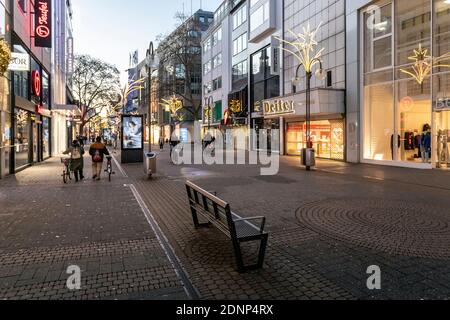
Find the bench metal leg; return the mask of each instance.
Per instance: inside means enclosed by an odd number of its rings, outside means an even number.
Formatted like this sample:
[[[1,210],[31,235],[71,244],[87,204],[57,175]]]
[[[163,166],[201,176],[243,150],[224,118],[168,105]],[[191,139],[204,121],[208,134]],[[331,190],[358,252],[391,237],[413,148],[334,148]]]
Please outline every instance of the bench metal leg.
[[[193,208],[191,206],[191,211],[195,228],[197,229],[202,228],[206,228],[211,226],[211,223],[200,223],[198,217],[197,211]]]
[[[246,270],[243,259],[240,244],[241,243],[237,240],[233,240],[233,245],[234,251],[237,267],[237,271],[240,273],[244,273]]]
[[[268,235],[264,235],[264,236],[261,240],[259,254],[257,268],[259,269],[263,267],[265,256],[266,251],[267,247],[268,239]]]
[[[235,253],[235,257],[237,265],[237,271],[240,273],[244,273],[248,271],[254,270],[258,270],[263,268],[268,241],[268,236],[267,234],[262,237],[260,241],[260,245],[258,257],[257,264],[246,266],[244,263],[243,259],[242,252],[239,241],[233,241],[233,245]]]

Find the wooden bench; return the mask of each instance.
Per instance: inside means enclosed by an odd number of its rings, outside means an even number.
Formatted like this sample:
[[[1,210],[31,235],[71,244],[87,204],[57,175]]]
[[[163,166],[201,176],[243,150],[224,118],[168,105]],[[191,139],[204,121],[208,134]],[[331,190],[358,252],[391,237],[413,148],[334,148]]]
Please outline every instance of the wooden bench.
[[[259,269],[263,267],[264,259],[268,241],[268,234],[264,230],[266,222],[266,217],[261,217],[243,218],[231,211],[230,205],[210,192],[204,190],[190,181],[186,181],[186,188],[194,224],[196,228],[208,227],[212,225],[229,237],[232,241],[238,272],[242,273],[251,270]],[[260,243],[258,259],[256,264],[247,266],[244,263],[241,248],[241,243],[250,242],[252,241],[259,241]],[[203,218],[208,223],[199,223],[199,217]],[[260,221],[257,225],[252,222]]]

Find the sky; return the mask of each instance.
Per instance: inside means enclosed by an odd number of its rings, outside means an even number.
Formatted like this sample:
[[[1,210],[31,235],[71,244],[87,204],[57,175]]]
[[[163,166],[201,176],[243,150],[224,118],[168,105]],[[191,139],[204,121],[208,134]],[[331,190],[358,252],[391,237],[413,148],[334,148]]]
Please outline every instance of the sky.
[[[150,41],[154,41],[159,34],[165,34],[173,30],[176,22],[174,16],[177,11],[183,11],[183,2],[186,14],[191,13],[191,0],[72,0],[73,7],[74,51],[79,54],[88,54],[117,66],[121,72],[125,72],[129,63],[129,53],[139,49],[139,61],[143,60]],[[192,0],[192,7],[194,12],[199,9],[201,4],[203,10],[215,11],[223,0]]]

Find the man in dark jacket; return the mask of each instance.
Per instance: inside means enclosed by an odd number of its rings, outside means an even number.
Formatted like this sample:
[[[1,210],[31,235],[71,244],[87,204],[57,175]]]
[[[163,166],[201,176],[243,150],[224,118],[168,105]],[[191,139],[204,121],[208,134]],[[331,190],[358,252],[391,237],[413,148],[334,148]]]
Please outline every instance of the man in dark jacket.
[[[97,137],[96,142],[97,143],[92,144],[90,148],[89,153],[91,155],[92,159],[92,165],[93,179],[96,180],[100,180],[103,164],[105,154],[106,155],[110,155],[106,147],[102,142],[101,144],[101,137]]]

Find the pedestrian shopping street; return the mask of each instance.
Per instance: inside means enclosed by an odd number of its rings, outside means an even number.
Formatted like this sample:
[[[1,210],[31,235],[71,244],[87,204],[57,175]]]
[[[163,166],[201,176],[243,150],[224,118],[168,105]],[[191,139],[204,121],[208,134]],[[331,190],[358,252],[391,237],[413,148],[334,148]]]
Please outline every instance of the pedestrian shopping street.
[[[298,166],[298,157],[282,157],[280,174],[273,176],[260,176],[258,166],[243,165],[215,166],[175,166],[169,160],[168,148],[159,154],[157,173],[150,181],[144,176],[142,164],[125,164],[118,167],[118,161],[113,163],[116,174],[110,183],[105,177],[97,183],[91,180],[90,158],[85,157],[85,182],[62,184],[62,166],[57,157],[0,181],[0,299],[418,299],[447,299],[450,295],[450,214],[450,174],[402,168],[380,167],[325,161],[318,163],[317,170],[306,172]],[[266,215],[269,243],[263,269],[242,274],[236,271],[231,242],[215,228],[194,229],[184,184],[190,180],[228,202],[234,212],[245,217]],[[378,265],[382,273],[382,290],[367,290],[368,266]],[[67,287],[67,268],[72,265],[81,266],[81,290],[70,291]],[[252,260],[256,248],[246,245],[243,256]],[[120,160],[120,151],[114,151],[114,157]]]

